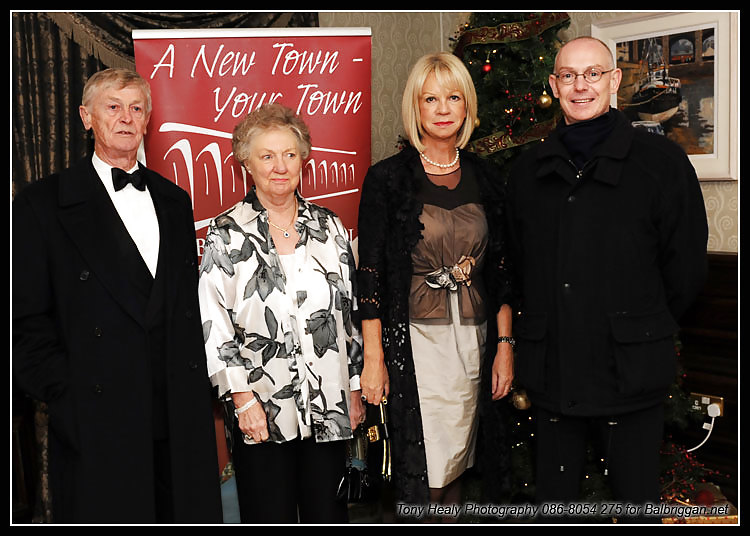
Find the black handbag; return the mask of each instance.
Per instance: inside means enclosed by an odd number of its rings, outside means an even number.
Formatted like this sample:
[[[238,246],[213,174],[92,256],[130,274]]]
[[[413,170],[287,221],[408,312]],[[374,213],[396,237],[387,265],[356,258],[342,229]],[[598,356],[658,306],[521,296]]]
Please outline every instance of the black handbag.
[[[340,483],[337,495],[341,500],[346,499],[349,503],[366,502],[375,499],[379,494],[384,484],[391,481],[391,450],[388,426],[387,405],[387,400],[384,396],[379,405],[366,405],[366,416],[365,423],[356,428],[353,438],[347,441],[347,464],[346,471]]]

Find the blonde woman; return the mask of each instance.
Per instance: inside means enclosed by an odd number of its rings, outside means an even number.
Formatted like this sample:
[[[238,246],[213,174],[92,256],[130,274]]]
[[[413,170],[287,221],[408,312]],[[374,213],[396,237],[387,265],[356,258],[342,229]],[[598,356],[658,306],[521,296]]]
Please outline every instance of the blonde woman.
[[[365,361],[361,378],[362,394],[368,403],[377,404],[383,395],[388,396],[393,448],[393,470],[398,500],[408,503],[459,503],[462,475],[474,463],[481,392],[487,400],[503,398],[509,392],[513,376],[513,361],[509,299],[510,285],[505,272],[502,189],[495,166],[462,149],[468,144],[477,116],[477,98],[471,78],[463,63],[450,53],[424,55],[414,66],[408,79],[402,101],[403,122],[411,147],[371,167],[364,181],[359,211],[359,258],[358,283]],[[479,391],[484,353],[489,359],[487,391]]]

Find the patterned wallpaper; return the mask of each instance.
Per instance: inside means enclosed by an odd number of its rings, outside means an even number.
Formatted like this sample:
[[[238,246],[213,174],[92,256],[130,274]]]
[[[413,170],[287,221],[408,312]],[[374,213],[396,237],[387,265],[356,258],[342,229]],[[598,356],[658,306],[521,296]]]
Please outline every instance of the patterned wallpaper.
[[[320,12],[319,17],[320,27],[370,27],[372,32],[372,158],[374,163],[397,152],[398,137],[403,134],[400,111],[402,94],[410,69],[417,59],[427,53],[450,49],[448,39],[457,27],[456,19],[459,14],[434,12]]]
[[[411,66],[423,54],[441,50],[450,50],[449,38],[454,35],[459,25],[466,20],[467,13],[453,12],[322,12],[318,14],[321,27],[371,27],[372,33],[372,160],[376,162],[395,153],[398,138],[403,132],[400,115],[400,105],[403,88]],[[708,217],[709,231],[708,250],[712,252],[738,252],[738,181],[711,181],[701,183]],[[571,25],[560,36],[565,40],[581,35],[590,35],[590,27],[593,22],[610,21],[633,16],[629,13],[595,12],[571,12]]]

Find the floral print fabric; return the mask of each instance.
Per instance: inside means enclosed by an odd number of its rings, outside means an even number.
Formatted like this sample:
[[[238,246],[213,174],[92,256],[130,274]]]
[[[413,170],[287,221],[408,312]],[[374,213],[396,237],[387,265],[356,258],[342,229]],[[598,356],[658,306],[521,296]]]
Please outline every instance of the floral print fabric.
[[[354,281],[355,266],[346,228],[334,213],[298,197],[298,215],[295,227],[300,236],[290,263],[297,273],[287,274],[270,236],[267,214],[252,190],[244,200],[210,222],[200,269],[199,296],[210,379],[223,400],[235,392],[252,391],[265,410],[271,442],[282,442],[312,434],[317,442],[347,439],[352,436],[349,418],[350,391],[358,390],[363,361],[361,336],[353,321],[356,310]]]

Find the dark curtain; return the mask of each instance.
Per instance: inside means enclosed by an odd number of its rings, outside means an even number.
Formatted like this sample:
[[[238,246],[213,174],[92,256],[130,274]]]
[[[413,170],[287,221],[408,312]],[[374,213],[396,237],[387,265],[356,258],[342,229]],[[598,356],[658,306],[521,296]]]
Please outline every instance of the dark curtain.
[[[83,13],[14,13],[12,17],[12,189],[14,193],[30,182],[64,169],[93,151],[93,139],[84,131],[78,112],[83,86],[90,75],[106,67],[135,67],[131,30],[136,29],[240,28],[265,27],[309,27],[318,25],[317,13],[303,12],[247,13],[126,13],[89,12]]]
[[[138,29],[245,28],[270,27],[318,27],[318,13],[292,12],[261,13],[257,12],[229,13],[114,13],[100,12],[70,13],[12,12],[11,58],[12,66],[12,195],[31,182],[60,171],[93,152],[93,137],[83,129],[78,110],[85,81],[95,72],[108,67],[135,68],[134,53],[131,30]],[[43,404],[33,402],[13,389],[12,401],[13,407],[13,523],[45,523],[51,521],[46,472],[46,412]]]

